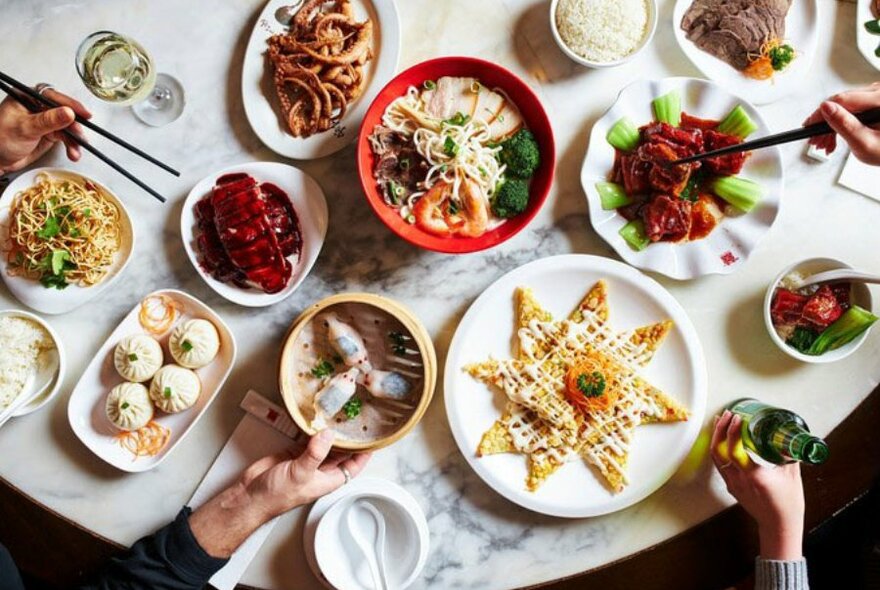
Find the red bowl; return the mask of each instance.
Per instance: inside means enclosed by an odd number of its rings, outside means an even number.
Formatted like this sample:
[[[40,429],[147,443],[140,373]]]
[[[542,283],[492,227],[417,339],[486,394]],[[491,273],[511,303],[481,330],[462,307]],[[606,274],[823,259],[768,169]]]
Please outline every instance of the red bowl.
[[[470,57],[442,57],[420,63],[400,73],[381,90],[366,112],[359,134],[357,148],[358,171],[361,183],[370,205],[378,217],[396,234],[416,246],[438,252],[460,254],[475,252],[490,248],[506,241],[521,231],[538,212],[546,200],[553,181],[555,165],[555,146],[550,122],[537,96],[519,77],[494,63]],[[535,136],[541,151],[541,165],[531,180],[529,205],[523,213],[509,220],[497,228],[476,238],[435,236],[407,223],[396,210],[386,204],[381,195],[373,174],[374,157],[368,139],[375,126],[381,123],[382,114],[393,100],[405,94],[410,85],[418,87],[426,80],[436,80],[442,76],[475,77],[488,88],[500,88],[517,105],[528,127]]]

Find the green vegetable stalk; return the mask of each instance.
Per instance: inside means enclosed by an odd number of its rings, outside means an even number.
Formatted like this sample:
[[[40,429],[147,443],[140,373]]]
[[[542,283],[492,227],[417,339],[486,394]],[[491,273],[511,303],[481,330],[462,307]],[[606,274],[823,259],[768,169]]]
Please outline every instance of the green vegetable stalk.
[[[808,355],[821,355],[830,350],[839,348],[854,340],[874,324],[879,319],[874,314],[858,306],[854,306],[849,309],[816,338],[809,350]]]

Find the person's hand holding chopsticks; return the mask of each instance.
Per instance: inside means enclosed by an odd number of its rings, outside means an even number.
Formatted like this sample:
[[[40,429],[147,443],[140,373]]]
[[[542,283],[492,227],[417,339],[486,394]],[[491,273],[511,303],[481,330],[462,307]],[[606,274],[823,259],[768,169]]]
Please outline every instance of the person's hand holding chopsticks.
[[[826,121],[837,133],[817,136],[810,140],[810,144],[830,154],[837,148],[837,134],[848,144],[852,152],[859,160],[872,165],[880,165],[880,131],[859,122],[853,114],[875,108],[880,107],[880,81],[867,87],[841,93],[829,98],[804,122],[804,126]]]
[[[0,104],[0,174],[17,171],[31,164],[43,155],[59,141],[64,142],[68,158],[73,161],[77,161],[81,155],[80,147],[60,132],[66,129],[82,137],[82,128],[75,120],[75,115],[90,119],[91,114],[79,101],[52,89],[48,89],[43,92],[45,96],[64,106],[33,114],[17,101],[7,96]]]

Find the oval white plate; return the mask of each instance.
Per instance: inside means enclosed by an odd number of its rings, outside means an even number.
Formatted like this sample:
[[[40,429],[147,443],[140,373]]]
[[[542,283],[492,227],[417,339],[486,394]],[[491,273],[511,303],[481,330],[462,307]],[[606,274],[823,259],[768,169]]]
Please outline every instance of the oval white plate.
[[[810,78],[810,68],[814,59],[818,40],[819,8],[816,0],[797,0],[792,3],[786,19],[786,41],[796,50],[797,56],[785,70],[776,73],[771,80],[752,80],[725,62],[700,49],[692,42],[688,40],[681,26],[682,18],[694,0],[677,0],[674,8],[672,24],[678,44],[689,59],[706,77],[719,83],[729,90],[759,105],[774,102],[793,92]]]
[[[669,292],[654,280],[619,262],[605,258],[583,255],[564,255],[539,260],[525,265],[505,275],[488,288],[471,306],[461,321],[450,346],[445,371],[445,404],[453,435],[461,451],[479,476],[493,489],[511,501],[536,512],[561,517],[589,517],[618,511],[639,502],[662,486],[673,474],[689,452],[702,426],[707,397],[707,373],[701,345],[690,319]],[[525,489],[526,461],[524,455],[504,454],[478,458],[476,450],[483,434],[500,416],[505,401],[504,394],[490,389],[463,371],[465,365],[492,357],[502,359],[511,358],[514,338],[514,295],[516,287],[531,286],[539,302],[557,318],[565,318],[600,278],[608,282],[609,322],[618,332],[670,318],[675,324],[650,365],[640,371],[648,381],[685,405],[691,412],[688,422],[637,427],[627,469],[630,485],[619,494],[611,494],[584,463],[575,461],[562,467],[534,493]]]
[[[125,381],[116,372],[113,358],[115,348],[121,339],[132,334],[145,333],[138,319],[141,300],[126,316],[97,352],[83,373],[71,394],[68,404],[68,420],[75,434],[99,458],[121,470],[129,472],[143,472],[158,466],[187,435],[219,393],[233,367],[236,356],[236,344],[233,334],[221,317],[201,301],[181,291],[167,289],[153,292],[148,295],[168,295],[183,306],[175,324],[185,319],[200,318],[211,321],[218,330],[221,344],[220,351],[212,363],[196,371],[202,384],[201,393],[194,407],[176,414],[167,414],[157,411],[153,420],[171,430],[170,439],[162,451],[155,456],[135,458],[129,451],[121,447],[113,436],[121,432],[114,427],[105,415],[105,399],[111,388]],[[158,339],[162,345],[166,364],[174,363],[167,346],[170,329]]]
[[[104,196],[119,208],[122,233],[122,244],[108,273],[101,282],[90,287],[71,285],[62,290],[45,288],[38,281],[22,277],[9,277],[7,258],[4,251],[0,257],[0,275],[10,292],[23,304],[39,312],[47,314],[61,314],[69,312],[93,299],[113,283],[123,271],[129,262],[134,247],[135,237],[133,226],[127,210],[121,200],[101,182],[91,177],[60,168],[39,168],[24,172],[17,177],[7,188],[0,199],[0,244],[4,244],[8,238],[8,233],[11,201],[15,194],[32,186],[38,174],[45,173],[55,177],[76,179],[82,181],[87,181],[98,187]]]
[[[373,22],[373,58],[366,66],[366,85],[363,92],[350,107],[343,118],[334,128],[307,138],[298,138],[291,135],[282,117],[266,56],[267,39],[273,35],[287,32],[287,28],[277,21],[274,14],[280,7],[301,5],[302,0],[270,0],[261,13],[246,48],[242,76],[242,95],[246,116],[253,130],[265,145],[280,155],[297,159],[315,159],[335,153],[356,139],[364,114],[376,95],[397,69],[400,52],[401,33],[399,16],[394,0],[352,0],[356,18],[361,21],[369,17]]]
[[[755,139],[770,133],[770,128],[755,108],[743,99],[731,94],[712,82],[687,78],[668,78],[663,80],[634,82],[622,90],[615,103],[597,122],[592,129],[589,146],[581,172],[581,182],[587,197],[592,225],[598,234],[627,262],[635,267],[660,273],[675,279],[685,280],[709,274],[727,274],[735,271],[744,263],[773,224],[779,213],[784,187],[781,153],[778,147],[767,148],[753,152],[740,175],[761,185],[765,191],[765,198],[749,213],[725,217],[708,237],[691,242],[676,243],[664,242],[653,243],[640,252],[631,248],[618,233],[627,222],[617,211],[603,211],[595,183],[607,180],[614,164],[615,150],[605,139],[609,128],[622,117],[627,116],[639,127],[653,120],[651,100],[675,89],[680,91],[683,111],[695,116],[710,119],[720,119],[740,103],[759,128],[748,139]]]
[[[0,310],[0,317],[21,317],[35,322],[44,328],[48,332],[54,343],[58,354],[58,368],[55,376],[48,390],[38,397],[32,400],[27,404],[17,410],[12,416],[17,417],[23,416],[31,413],[41,408],[57,395],[65,373],[66,367],[66,358],[61,339],[51,326],[44,320],[34,314],[24,311],[12,309]]]
[[[322,248],[328,225],[328,210],[322,189],[313,178],[296,168],[288,165],[270,162],[254,162],[229,167],[207,176],[195,185],[185,200],[181,214],[181,233],[184,247],[195,269],[212,289],[228,300],[243,306],[254,307],[268,306],[281,301],[290,296],[309,273]],[[236,172],[248,173],[259,182],[269,182],[275,184],[287,193],[298,216],[304,244],[299,257],[293,256],[289,258],[294,267],[288,285],[279,293],[269,294],[255,288],[243,288],[216,280],[201,267],[196,244],[198,229],[195,214],[195,204],[210,193],[219,177]]]
[[[864,57],[875,69],[880,70],[880,57],[876,56],[875,51],[880,45],[880,35],[875,35],[868,32],[865,28],[865,23],[869,21],[876,20],[870,8],[871,0],[857,0],[856,5],[856,36],[857,46],[860,52]]]

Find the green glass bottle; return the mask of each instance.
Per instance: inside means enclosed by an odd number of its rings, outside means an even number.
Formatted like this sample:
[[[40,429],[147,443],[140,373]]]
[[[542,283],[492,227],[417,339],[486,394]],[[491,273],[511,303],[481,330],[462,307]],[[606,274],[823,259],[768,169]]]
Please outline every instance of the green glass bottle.
[[[746,448],[768,462],[779,464],[801,461],[805,463],[817,465],[825,462],[829,453],[828,446],[822,439],[811,434],[805,421],[798,415],[788,410],[777,408],[749,398],[744,398],[729,404],[726,408],[742,418],[742,438]]]

